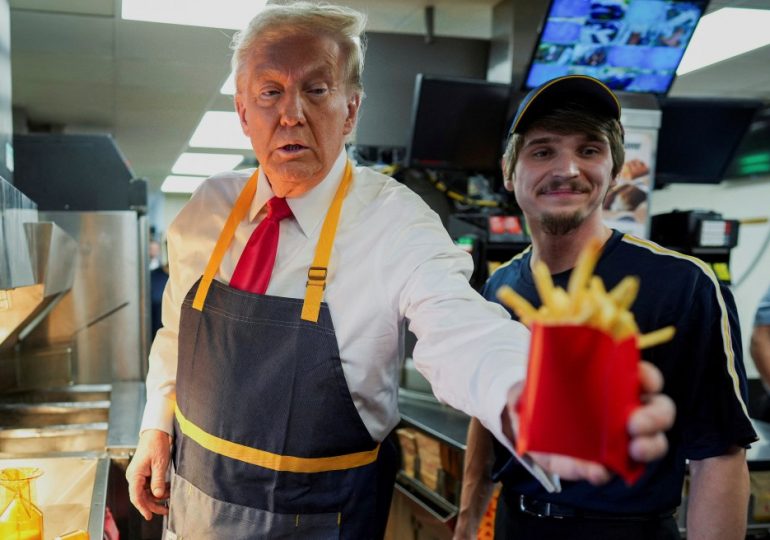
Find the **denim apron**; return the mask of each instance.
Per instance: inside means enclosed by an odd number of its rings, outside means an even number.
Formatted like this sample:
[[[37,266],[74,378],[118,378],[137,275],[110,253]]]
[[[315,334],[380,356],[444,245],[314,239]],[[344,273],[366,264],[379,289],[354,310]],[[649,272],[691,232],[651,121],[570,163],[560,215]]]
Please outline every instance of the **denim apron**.
[[[258,171],[251,177],[234,206],[202,278],[189,290],[181,311],[174,434],[174,460],[167,539],[234,539],[247,538],[356,539],[379,538],[383,535],[396,468],[395,452],[373,440],[356,410],[343,373],[336,337],[328,306],[322,301],[327,266],[343,200],[353,177],[350,162],[325,219],[312,266],[309,271],[305,300],[256,294],[235,289],[212,279],[239,223],[246,216],[256,189]]]

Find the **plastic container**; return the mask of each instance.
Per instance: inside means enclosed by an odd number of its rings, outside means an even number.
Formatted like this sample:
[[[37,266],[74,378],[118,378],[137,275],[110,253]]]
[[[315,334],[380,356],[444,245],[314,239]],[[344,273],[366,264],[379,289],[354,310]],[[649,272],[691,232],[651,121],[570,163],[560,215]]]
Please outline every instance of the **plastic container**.
[[[42,471],[38,468],[26,467],[22,468],[10,468],[0,470],[0,540],[43,540],[43,512],[34,504],[34,480],[42,475]]]

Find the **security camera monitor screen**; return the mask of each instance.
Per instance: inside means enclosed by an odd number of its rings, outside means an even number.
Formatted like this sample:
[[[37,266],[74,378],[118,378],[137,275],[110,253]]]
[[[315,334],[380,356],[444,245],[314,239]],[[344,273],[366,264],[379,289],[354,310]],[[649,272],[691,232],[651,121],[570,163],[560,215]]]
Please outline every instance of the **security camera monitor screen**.
[[[679,1],[671,0],[552,0],[523,85],[529,90],[555,78],[570,74],[588,75],[601,80],[614,90],[645,93],[666,94],[672,85],[678,67],[699,20],[708,4],[708,0]]]
[[[512,89],[510,85],[470,79],[452,79],[417,75],[412,114],[411,134],[407,151],[407,163],[409,167],[492,173],[499,171],[503,142],[512,107]]]

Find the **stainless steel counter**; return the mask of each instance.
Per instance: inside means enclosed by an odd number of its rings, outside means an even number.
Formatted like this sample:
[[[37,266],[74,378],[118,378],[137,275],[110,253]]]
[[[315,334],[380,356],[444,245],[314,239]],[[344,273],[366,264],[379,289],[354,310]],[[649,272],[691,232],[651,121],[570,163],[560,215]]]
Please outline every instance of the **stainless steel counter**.
[[[106,447],[107,453],[114,458],[127,458],[137,448],[140,427],[146,399],[145,386],[144,382],[115,382],[112,386],[111,400]]]
[[[104,454],[83,454],[63,454],[0,459],[0,468],[36,467],[42,470],[44,474],[35,481],[35,504],[43,511],[44,521],[44,539],[49,540],[59,535],[76,530],[87,530],[91,539],[99,539],[103,537],[105,511],[110,461]]]

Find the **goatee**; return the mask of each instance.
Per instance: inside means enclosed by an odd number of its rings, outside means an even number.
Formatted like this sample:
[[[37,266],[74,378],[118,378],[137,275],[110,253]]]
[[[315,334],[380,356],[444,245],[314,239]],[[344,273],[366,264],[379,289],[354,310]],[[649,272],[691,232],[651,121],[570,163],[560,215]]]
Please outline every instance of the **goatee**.
[[[545,233],[550,235],[561,236],[566,235],[580,226],[584,220],[582,213],[578,211],[568,215],[560,214],[544,214],[541,219],[541,225]]]

